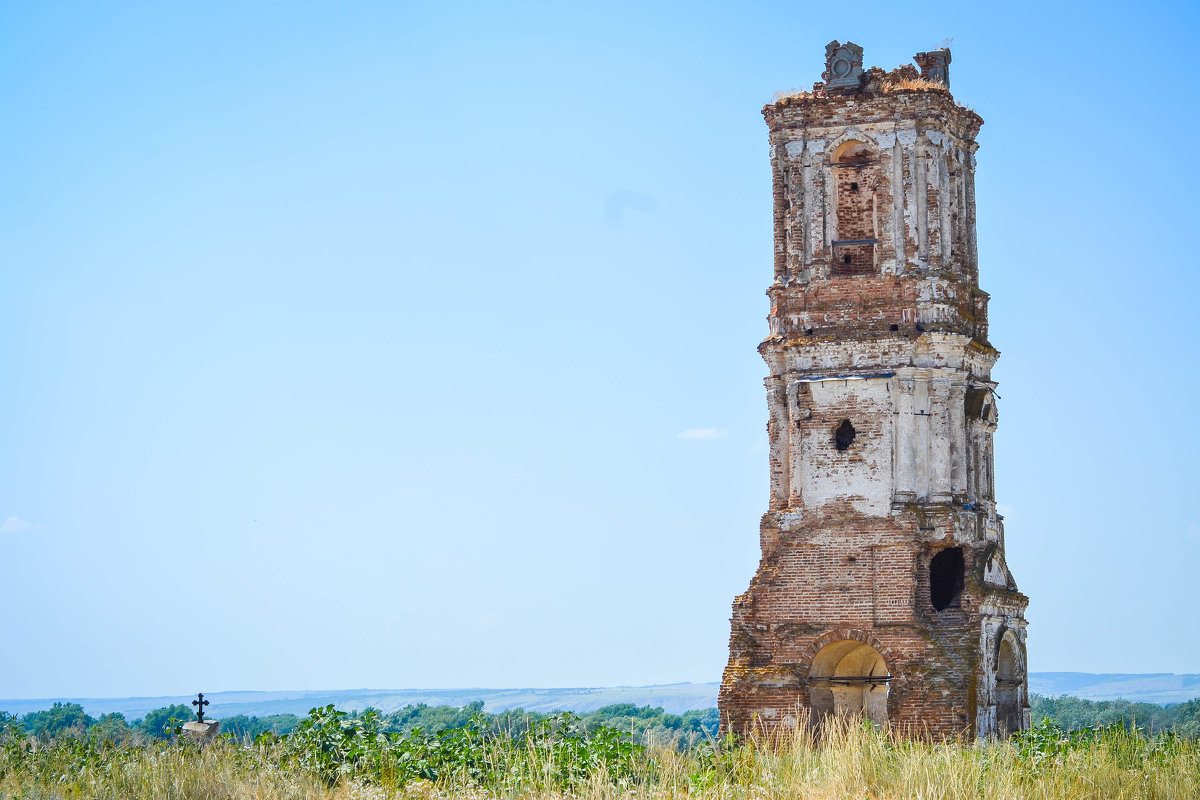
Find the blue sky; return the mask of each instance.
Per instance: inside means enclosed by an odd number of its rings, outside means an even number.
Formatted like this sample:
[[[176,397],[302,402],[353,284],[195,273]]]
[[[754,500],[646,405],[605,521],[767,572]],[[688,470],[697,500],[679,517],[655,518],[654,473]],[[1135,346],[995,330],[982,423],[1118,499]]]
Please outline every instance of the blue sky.
[[[1030,602],[1031,670],[1200,672],[1195,400],[1199,367],[1195,342],[1198,89],[1189,71],[1199,12],[1189,3],[1071,4],[828,4],[12,3],[0,7],[0,380],[0,556],[7,610],[0,618],[0,697],[125,696],[239,689],[605,685],[718,680],[726,658],[730,604],[754,572],[767,484],[761,359],[771,268],[770,176],[762,104],[819,78],[827,40],[858,41],[868,63],[890,69],[952,37],[954,94],[983,115],[978,192],[982,286],[992,294],[992,340],[1002,352],[996,489],[1007,515],[1009,563]]]

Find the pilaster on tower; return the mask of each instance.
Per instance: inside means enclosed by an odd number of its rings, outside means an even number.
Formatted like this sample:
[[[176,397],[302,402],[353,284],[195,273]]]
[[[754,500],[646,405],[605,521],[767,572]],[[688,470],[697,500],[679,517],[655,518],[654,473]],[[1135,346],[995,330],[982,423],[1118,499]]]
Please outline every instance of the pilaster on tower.
[[[862,69],[862,48],[834,41],[828,46],[822,84],[764,107],[772,150],[775,253],[768,335],[758,348],[767,365],[770,502],[761,524],[762,562],[749,590],[734,601],[730,655],[719,698],[723,724],[739,731],[753,724],[816,724],[833,713],[863,714],[877,721],[952,736],[968,730],[982,736],[1028,726],[1024,609],[1026,604],[1004,562],[1003,531],[993,496],[992,439],[997,419],[992,366],[999,354],[988,341],[987,294],[979,288],[974,181],[980,116],[956,103],[949,91],[949,50],[917,54],[918,68]]]

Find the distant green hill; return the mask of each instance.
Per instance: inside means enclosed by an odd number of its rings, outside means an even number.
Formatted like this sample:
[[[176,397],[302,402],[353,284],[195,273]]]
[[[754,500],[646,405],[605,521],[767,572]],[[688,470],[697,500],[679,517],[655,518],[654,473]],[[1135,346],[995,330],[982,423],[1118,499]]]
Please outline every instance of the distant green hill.
[[[565,688],[397,690],[364,689],[324,691],[241,691],[205,693],[211,705],[206,713],[218,719],[241,714],[260,717],[285,713],[304,715],[311,708],[332,704],[347,712],[372,707],[388,712],[413,704],[460,706],[481,700],[486,710],[493,713],[515,708],[541,712],[562,711],[590,712],[605,706],[622,703],[663,708],[669,714],[715,707],[719,684],[714,682],[629,687]],[[1057,672],[1029,674],[1031,692],[1049,697],[1068,695],[1091,700],[1121,699],[1159,704],[1183,702],[1200,696],[1200,674],[1098,674]],[[55,702],[79,703],[92,717],[115,711],[134,721],[148,711],[170,705],[190,703],[194,696],[114,698],[53,698],[0,701],[0,710],[20,715],[48,708]]]

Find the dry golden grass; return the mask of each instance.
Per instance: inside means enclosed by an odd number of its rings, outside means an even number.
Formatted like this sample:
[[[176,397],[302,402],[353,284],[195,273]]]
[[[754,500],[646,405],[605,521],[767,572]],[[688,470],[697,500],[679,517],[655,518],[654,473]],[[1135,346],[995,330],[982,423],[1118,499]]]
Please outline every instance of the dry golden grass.
[[[941,82],[919,76],[905,77],[887,76],[880,81],[879,87],[883,94],[911,91],[930,91],[949,94],[949,89]],[[797,89],[775,91],[771,103],[773,104],[788,100],[802,100],[811,99],[814,95],[812,91]]]
[[[772,103],[777,103],[786,99],[807,99],[813,96],[811,91],[795,89],[783,90],[775,92],[772,99]]]
[[[882,90],[884,94],[901,91],[935,91],[949,94],[948,88],[941,82],[923,77],[903,78],[893,81],[882,81]]]

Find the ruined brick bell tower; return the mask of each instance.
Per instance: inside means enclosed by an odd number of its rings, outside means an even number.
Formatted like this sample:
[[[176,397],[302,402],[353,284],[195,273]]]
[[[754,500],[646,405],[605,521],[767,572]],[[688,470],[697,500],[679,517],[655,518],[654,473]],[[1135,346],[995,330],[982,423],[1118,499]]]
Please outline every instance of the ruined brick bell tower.
[[[1024,609],[1027,605],[1005,563],[1003,525],[994,501],[992,439],[997,423],[996,393],[989,373],[999,354],[988,341],[987,296],[978,286],[974,172],[980,116],[956,103],[949,91],[950,51],[943,49],[915,56],[920,68],[863,69],[861,47],[834,42],[827,47],[824,82],[765,107],[773,171],[775,255],[768,337],[758,347],[768,367],[770,505],[761,522],[761,562],[747,592],[734,600],[729,660],[718,699],[723,726],[734,731],[820,721],[834,713],[859,714],[907,733],[939,737],[998,735],[1029,727]]]

